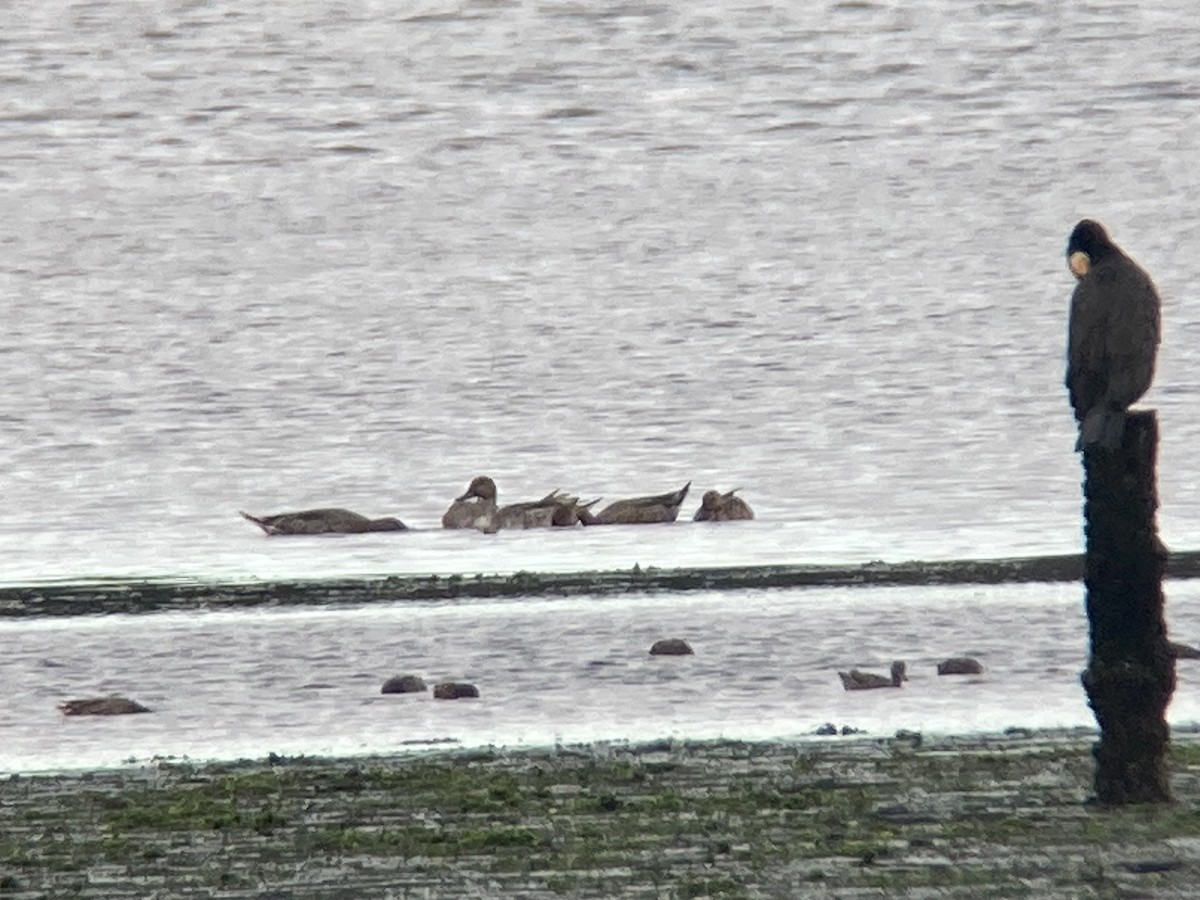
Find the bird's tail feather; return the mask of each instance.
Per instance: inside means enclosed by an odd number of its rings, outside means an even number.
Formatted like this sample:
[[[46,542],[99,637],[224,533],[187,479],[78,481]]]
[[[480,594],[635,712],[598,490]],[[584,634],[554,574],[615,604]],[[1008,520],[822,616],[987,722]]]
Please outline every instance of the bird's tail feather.
[[[239,513],[242,517],[260,527],[265,533],[269,534],[273,533],[271,527],[267,522],[262,519],[249,514],[243,511],[239,510]]]

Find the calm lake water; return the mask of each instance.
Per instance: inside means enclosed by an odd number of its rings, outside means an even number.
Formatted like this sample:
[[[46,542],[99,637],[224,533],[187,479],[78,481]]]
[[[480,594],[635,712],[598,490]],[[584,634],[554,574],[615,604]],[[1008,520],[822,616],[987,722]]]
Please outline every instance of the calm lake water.
[[[0,428],[0,582],[129,575],[263,577],[986,556],[1071,551],[1080,547],[1079,466],[1062,378],[1069,276],[1062,251],[1078,218],[1095,216],[1154,274],[1164,299],[1165,335],[1151,404],[1161,412],[1162,536],[1174,548],[1200,547],[1198,379],[1200,319],[1191,291],[1200,276],[1200,23],[1189,3],[873,3],[745,4],[531,2],[40,4],[16,0],[0,34],[0,292]],[[474,474],[495,476],[503,502],[537,497],[556,487],[609,500],[693,484],[684,519],[706,489],[739,487],[759,515],[756,523],[486,536],[438,531],[439,514]],[[400,517],[422,532],[334,539],[268,540],[237,516],[324,505]],[[136,629],[190,629],[195,654],[217,653],[195,621],[182,617]],[[574,622],[564,607],[537,605],[547,635]],[[1027,619],[1011,616],[1007,642],[1026,643]],[[384,672],[357,655],[366,690]],[[72,641],[84,624],[46,623]],[[696,616],[727,607],[681,604]]]

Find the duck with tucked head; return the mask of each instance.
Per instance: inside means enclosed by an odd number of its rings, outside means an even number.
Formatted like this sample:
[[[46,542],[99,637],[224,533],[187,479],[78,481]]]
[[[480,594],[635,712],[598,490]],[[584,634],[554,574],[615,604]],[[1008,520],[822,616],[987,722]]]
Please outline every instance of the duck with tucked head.
[[[552,527],[571,527],[578,524],[594,501],[584,504],[578,498],[555,490],[539,500],[512,504],[500,508],[497,504],[497,490],[494,480],[487,476],[478,476],[471,481],[466,491],[454,500],[442,517],[443,528],[474,528],[491,534],[502,528],[518,529]]]
[[[137,702],[126,697],[110,697],[67,700],[58,704],[58,708],[65,716],[76,716],[85,715],[108,716],[144,713],[150,713],[150,709]]]
[[[839,671],[838,674],[846,691],[882,688],[900,688],[903,681],[908,680],[906,673],[906,663],[900,660],[896,660],[892,663],[889,677],[854,669],[848,672]]]
[[[750,520],[754,518],[754,513],[747,503],[735,494],[739,487],[724,493],[714,490],[706,491],[702,498],[702,504],[693,517],[693,521],[721,521]]]
[[[690,488],[690,481],[680,489],[659,495],[640,497],[618,500],[607,506],[600,512],[594,515],[584,510],[581,519],[584,525],[630,524],[645,524],[675,522],[677,518],[679,510]]]
[[[392,532],[409,530],[399,519],[389,517],[372,519],[349,510],[338,508],[325,508],[262,516],[255,516],[239,511],[244,518],[258,526],[269,536],[284,535],[352,534],[372,532]]]

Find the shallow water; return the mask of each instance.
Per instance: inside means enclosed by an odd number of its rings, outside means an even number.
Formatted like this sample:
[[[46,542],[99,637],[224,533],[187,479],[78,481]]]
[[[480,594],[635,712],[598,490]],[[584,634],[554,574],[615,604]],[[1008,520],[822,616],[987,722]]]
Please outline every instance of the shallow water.
[[[0,771],[103,767],[160,755],[195,759],[261,757],[268,753],[351,754],[393,752],[445,739],[470,744],[547,745],[557,742],[684,737],[774,738],[806,736],[827,721],[890,736],[898,727],[944,733],[993,732],[1009,726],[1068,727],[1095,725],[1077,678],[1086,661],[1086,629],[1078,585],[1007,586],[721,592],[589,599],[375,605],[350,609],[224,612],[0,622],[0,680],[8,690],[0,715]],[[429,680],[470,680],[481,688],[479,700],[435,701],[429,695],[381,695],[379,689],[388,676],[416,673]],[[152,714],[110,718],[63,718],[54,707],[63,699],[111,694],[130,696],[155,710]],[[855,666],[883,672],[894,657],[907,660],[911,679],[899,690],[845,692],[835,671]],[[1200,638],[1199,587],[1186,581],[1170,585],[1168,606],[1173,638]],[[1170,720],[1175,726],[1200,723],[1196,662],[1182,661]],[[982,677],[937,677],[938,659],[971,654],[987,666]],[[694,657],[650,657],[648,647],[663,636],[685,637],[695,649]]]
[[[0,199],[0,290],[7,316],[0,334],[0,478],[7,512],[0,524],[0,580],[136,574],[295,577],[330,574],[994,555],[1072,550],[1080,546],[1078,468],[1061,374],[1069,278],[1062,251],[1073,221],[1094,215],[1158,278],[1167,331],[1152,403],[1162,412],[1162,524],[1168,545],[1200,546],[1194,405],[1200,320],[1188,296],[1199,275],[1200,25],[1187,4],[1057,3],[818,3],[795,9],[734,2],[715,6],[489,2],[397,7],[373,2],[270,4],[216,2],[168,5],[16,4],[0,38]],[[560,488],[609,499],[695,484],[685,517],[706,488],[739,486],[762,520],[752,527],[499,537],[411,534],[289,544],[264,539],[235,514],[338,504],[430,528],[473,474],[496,476],[504,503]]]
[[[1200,320],[1189,294],[1200,276],[1200,23],[1188,4],[865,2],[596,5],[567,2],[335,3],[33,4],[20,0],[0,31],[0,381],[1,582],[139,575],[251,578],[982,557],[1075,551],[1081,544],[1078,463],[1062,380],[1067,298],[1066,235],[1080,216],[1099,217],[1158,280],[1166,331],[1151,404],[1161,412],[1161,529],[1170,547],[1200,547],[1197,381]],[[199,757],[382,750],[429,738],[534,743],[604,737],[803,734],[827,720],[880,731],[1091,723],[1077,680],[1086,637],[1077,586],[791,591],[596,599],[2,622],[0,769],[98,765],[161,754]],[[741,486],[757,522],[480,535],[435,528],[448,501],[481,473],[497,478],[503,503],[563,489],[607,500],[694,484],[682,520],[706,489]],[[236,515],[328,505],[403,518],[414,533],[303,540],[268,540]],[[384,677],[406,670],[478,680],[479,703],[378,696]],[[111,690],[133,694],[156,713],[117,720],[61,720],[57,701]],[[902,692],[844,694],[833,670],[856,663],[883,669],[895,654],[909,659],[914,679]],[[990,669],[979,684],[930,676],[937,657],[978,653]],[[1171,585],[1171,625],[1182,640],[1198,633],[1188,585]],[[649,660],[648,643],[668,632],[693,640],[696,658]],[[1172,721],[1197,721],[1184,664]]]

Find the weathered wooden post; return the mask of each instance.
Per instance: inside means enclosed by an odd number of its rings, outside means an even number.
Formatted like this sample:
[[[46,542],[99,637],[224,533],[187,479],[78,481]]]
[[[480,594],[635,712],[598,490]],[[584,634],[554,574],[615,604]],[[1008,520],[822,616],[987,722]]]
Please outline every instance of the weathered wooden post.
[[[1164,620],[1162,583],[1167,553],[1157,534],[1156,462],[1158,431],[1155,411],[1128,413],[1119,447],[1110,450],[1099,446],[1084,447],[1085,584],[1091,655],[1081,679],[1101,732],[1095,748],[1095,801],[1107,805],[1169,801],[1171,797],[1166,761],[1170,733],[1164,716],[1175,686],[1175,659],[1168,645]]]

